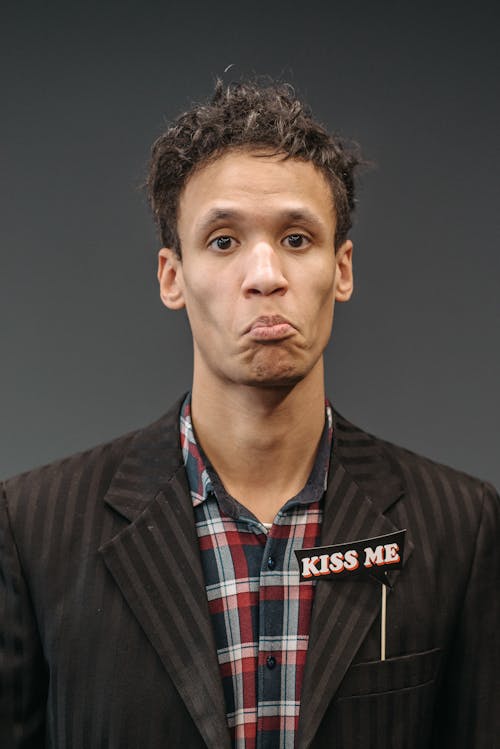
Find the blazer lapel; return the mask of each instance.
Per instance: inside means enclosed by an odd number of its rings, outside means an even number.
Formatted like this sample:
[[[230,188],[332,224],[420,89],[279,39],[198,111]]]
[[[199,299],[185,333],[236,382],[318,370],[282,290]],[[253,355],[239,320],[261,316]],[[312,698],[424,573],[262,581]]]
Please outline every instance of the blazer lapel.
[[[179,402],[165,417],[138,434],[107,492],[105,500],[111,507],[132,522],[99,549],[104,561],[186,705],[206,744],[214,749],[223,749],[230,746],[225,716],[225,707],[193,516],[193,510],[179,446]]]
[[[297,744],[302,749],[310,745],[326,710],[355,655],[381,608],[381,586],[373,580],[334,581],[318,580],[316,590],[310,629],[308,652],[304,676]],[[334,452],[326,494],[320,544],[328,545],[382,535],[399,530],[383,513],[402,497],[403,491],[399,478],[373,438],[345,421],[339,414],[335,414],[334,427]],[[405,538],[405,564],[413,548],[410,539]],[[398,573],[393,571],[390,575],[391,585],[397,580]]]

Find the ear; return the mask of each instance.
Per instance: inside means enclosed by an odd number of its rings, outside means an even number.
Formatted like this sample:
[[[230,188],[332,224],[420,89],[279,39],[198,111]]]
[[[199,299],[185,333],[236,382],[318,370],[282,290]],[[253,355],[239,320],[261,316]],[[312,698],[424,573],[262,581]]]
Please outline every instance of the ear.
[[[337,250],[335,256],[336,265],[335,286],[335,301],[344,302],[349,300],[353,291],[353,271],[352,260],[353,244],[351,240],[346,240]]]
[[[173,250],[169,248],[161,248],[158,254],[158,270],[157,275],[160,288],[160,294],[162,301],[168,309],[177,310],[182,309],[185,305],[183,290],[183,284],[182,261],[178,254]]]

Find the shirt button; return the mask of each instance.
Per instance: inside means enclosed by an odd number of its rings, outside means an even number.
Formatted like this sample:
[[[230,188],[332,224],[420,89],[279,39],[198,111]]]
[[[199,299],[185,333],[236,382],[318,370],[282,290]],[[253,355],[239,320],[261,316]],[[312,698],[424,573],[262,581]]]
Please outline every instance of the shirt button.
[[[276,563],[275,559],[271,556],[270,556],[267,561],[267,566],[269,570],[274,570]]]
[[[266,664],[269,669],[272,670],[276,665],[276,660],[274,656],[268,656],[266,660]]]

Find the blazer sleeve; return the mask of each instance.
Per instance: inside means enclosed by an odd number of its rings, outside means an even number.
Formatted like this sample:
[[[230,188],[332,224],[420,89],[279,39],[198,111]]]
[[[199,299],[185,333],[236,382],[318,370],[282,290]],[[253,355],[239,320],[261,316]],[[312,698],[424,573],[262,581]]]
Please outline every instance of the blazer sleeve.
[[[28,588],[24,576],[9,517],[6,492],[2,490],[0,502],[0,746],[4,749],[42,749],[45,745],[45,719],[48,678],[36,621]]]
[[[447,665],[435,716],[436,734],[433,745],[442,749],[490,749],[499,745],[500,729],[500,498],[491,484],[484,484],[482,511],[477,533],[473,560],[463,602],[452,644],[447,660]]]

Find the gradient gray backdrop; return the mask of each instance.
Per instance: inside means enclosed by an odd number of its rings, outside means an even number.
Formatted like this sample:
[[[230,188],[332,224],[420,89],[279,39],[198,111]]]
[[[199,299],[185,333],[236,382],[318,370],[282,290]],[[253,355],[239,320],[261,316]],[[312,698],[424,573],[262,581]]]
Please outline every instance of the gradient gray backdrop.
[[[116,2],[20,2],[2,4],[1,37],[2,112],[1,261],[1,416],[0,475],[5,476],[90,446],[156,419],[190,383],[190,339],[183,313],[168,312],[159,301],[155,279],[157,242],[140,185],[151,142],[171,117],[211,91],[214,76],[234,62],[234,77],[254,71],[290,79],[325,124],[359,141],[377,168],[363,178],[354,233],[356,293],[349,305],[337,306],[334,337],[327,354],[328,393],[339,410],[360,426],[424,454],[500,484],[497,437],[499,364],[498,327],[498,142],[499,124],[497,43],[500,16],[497,3],[313,2]]]

